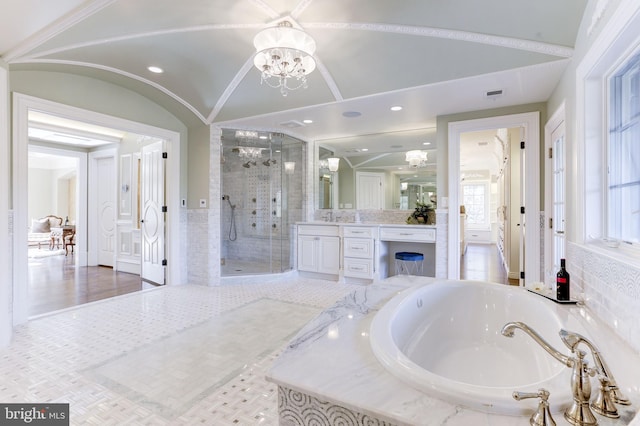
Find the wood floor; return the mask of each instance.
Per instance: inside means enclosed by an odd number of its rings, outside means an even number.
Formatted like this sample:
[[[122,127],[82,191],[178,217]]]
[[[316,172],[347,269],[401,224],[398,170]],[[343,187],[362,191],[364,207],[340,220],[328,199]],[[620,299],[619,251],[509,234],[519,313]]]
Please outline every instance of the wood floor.
[[[121,272],[114,272],[112,268],[99,266],[95,267],[75,267],[73,255],[66,256],[62,255],[29,260],[29,316],[38,315],[90,302],[104,299],[141,290],[143,286],[140,276]]]
[[[460,267],[460,275],[461,279],[488,281],[505,284],[518,285],[518,280],[509,280],[507,272],[502,265],[500,255],[496,246],[492,244],[468,244],[465,255],[461,256]]]

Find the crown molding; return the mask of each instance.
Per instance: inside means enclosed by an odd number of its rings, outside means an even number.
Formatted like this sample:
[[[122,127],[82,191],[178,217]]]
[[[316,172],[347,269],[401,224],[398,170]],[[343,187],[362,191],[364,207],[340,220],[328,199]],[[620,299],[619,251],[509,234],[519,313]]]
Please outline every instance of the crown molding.
[[[307,23],[304,28],[358,30],[380,32],[384,32],[417,36],[438,38],[490,45],[527,51],[565,58],[569,58],[573,56],[574,49],[569,47],[559,45],[509,37],[496,36],[487,34],[455,30],[427,27],[386,24],[364,23]]]

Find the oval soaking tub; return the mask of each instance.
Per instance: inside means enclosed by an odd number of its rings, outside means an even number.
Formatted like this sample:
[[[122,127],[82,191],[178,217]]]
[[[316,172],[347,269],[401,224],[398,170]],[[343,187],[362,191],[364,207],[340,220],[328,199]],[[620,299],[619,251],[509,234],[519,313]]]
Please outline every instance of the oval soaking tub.
[[[518,415],[529,413],[538,404],[535,399],[517,402],[512,397],[513,390],[533,392],[543,387],[550,391],[551,411],[558,412],[570,403],[570,370],[551,356],[530,337],[519,329],[511,339],[501,335],[501,329],[507,322],[521,321],[527,324],[558,351],[570,355],[558,335],[563,324],[561,311],[556,304],[519,287],[474,281],[437,280],[430,284],[415,286],[399,294],[386,303],[373,319],[370,331],[371,346],[375,355],[388,371],[419,390],[450,402],[485,412]]]

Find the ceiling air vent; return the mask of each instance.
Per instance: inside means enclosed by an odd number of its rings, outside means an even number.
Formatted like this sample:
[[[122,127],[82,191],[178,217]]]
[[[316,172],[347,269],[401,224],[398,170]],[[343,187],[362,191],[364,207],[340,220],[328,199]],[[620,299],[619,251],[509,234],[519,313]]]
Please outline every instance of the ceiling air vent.
[[[499,97],[503,95],[503,90],[501,89],[497,90],[486,91],[485,96],[487,98],[495,98]]]
[[[288,121],[287,121],[280,123],[280,126],[285,127],[291,129],[305,126],[303,123],[295,120],[290,120]]]

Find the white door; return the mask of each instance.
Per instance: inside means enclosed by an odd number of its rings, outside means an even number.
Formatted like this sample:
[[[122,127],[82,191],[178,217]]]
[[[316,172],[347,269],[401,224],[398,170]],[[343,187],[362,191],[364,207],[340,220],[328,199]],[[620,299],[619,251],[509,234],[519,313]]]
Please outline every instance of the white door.
[[[546,273],[548,280],[548,286],[555,282],[555,271],[559,270],[560,264],[560,259],[565,257],[565,128],[563,120],[558,127],[552,131],[551,138],[553,145],[551,152],[552,174],[552,214],[550,226],[552,230],[551,263],[551,270]]]
[[[384,173],[356,172],[356,209],[367,209],[382,210],[384,207]]]
[[[115,176],[115,162],[114,157],[106,157],[97,159],[97,201],[98,253],[98,265],[114,267],[115,245],[115,189],[116,185]]]
[[[163,210],[165,195],[165,173],[163,153],[164,149],[164,142],[160,141],[143,147],[141,159],[141,279],[158,284],[165,284],[165,214]]]

